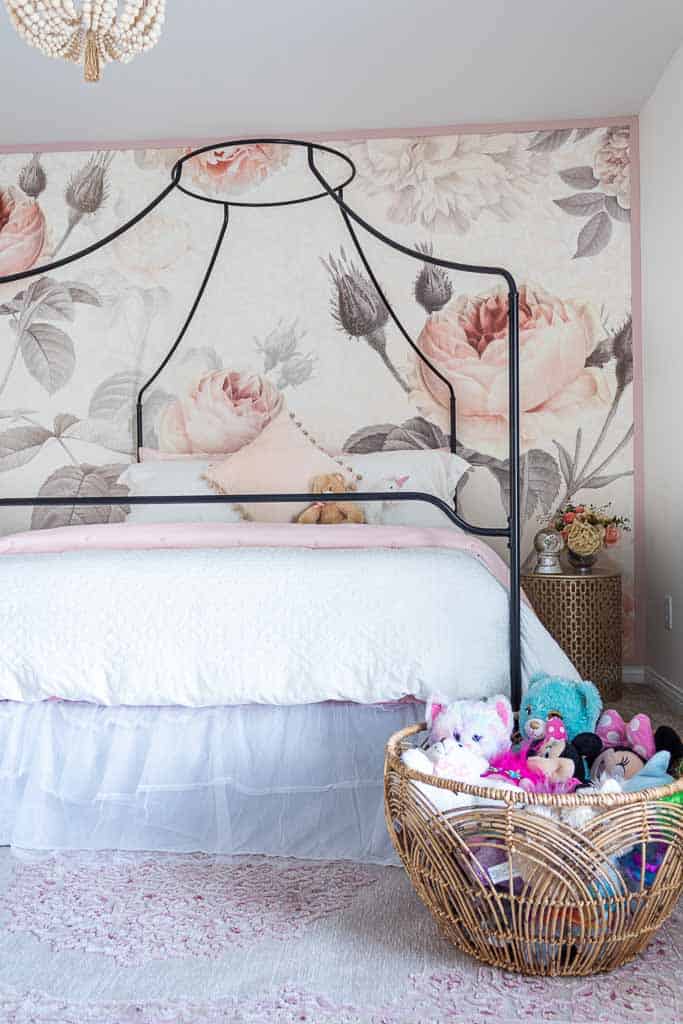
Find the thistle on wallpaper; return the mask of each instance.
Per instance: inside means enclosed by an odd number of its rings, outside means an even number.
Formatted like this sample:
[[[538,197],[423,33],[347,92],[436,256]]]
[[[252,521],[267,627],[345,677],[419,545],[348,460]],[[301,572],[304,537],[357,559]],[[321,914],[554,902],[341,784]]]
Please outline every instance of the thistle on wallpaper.
[[[20,187],[24,193],[30,197],[35,199],[43,192],[47,184],[47,175],[41,163],[39,153],[34,153],[32,158],[21,170],[19,174],[18,181]]]
[[[64,195],[69,211],[67,228],[54,251],[53,256],[61,249],[74,229],[81,221],[84,216],[96,213],[105,201],[108,193],[107,182],[107,173],[114,156],[114,152],[104,153],[100,152],[90,157],[86,163],[70,177]]]
[[[415,281],[414,288],[414,293],[416,300],[428,314],[440,311],[452,297],[453,289],[451,281],[446,270],[442,267],[425,262]],[[429,256],[433,256],[433,246],[431,242],[417,244],[416,249]]]
[[[373,284],[347,256],[342,246],[340,258],[335,258],[331,253],[326,261],[322,261],[330,276],[335,290],[331,302],[332,315],[341,330],[352,338],[363,338],[380,357],[391,374],[405,392],[409,393],[410,389],[397,370],[387,352],[385,328],[389,318],[389,310]]]

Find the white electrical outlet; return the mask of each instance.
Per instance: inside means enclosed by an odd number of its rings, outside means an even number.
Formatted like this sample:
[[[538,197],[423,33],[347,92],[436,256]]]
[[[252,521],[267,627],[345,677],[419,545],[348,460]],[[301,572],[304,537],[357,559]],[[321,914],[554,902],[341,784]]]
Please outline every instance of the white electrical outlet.
[[[664,625],[666,630],[671,631],[673,628],[673,600],[671,595],[665,595],[664,602]]]

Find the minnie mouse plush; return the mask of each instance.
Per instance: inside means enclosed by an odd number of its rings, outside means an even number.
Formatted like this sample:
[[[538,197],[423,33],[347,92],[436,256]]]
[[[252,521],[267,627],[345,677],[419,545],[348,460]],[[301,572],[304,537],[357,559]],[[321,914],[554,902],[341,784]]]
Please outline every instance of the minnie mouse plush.
[[[628,790],[650,786],[663,785],[671,781],[670,769],[683,755],[683,742],[674,729],[668,726],[660,726],[654,733],[649,719],[645,714],[636,715],[629,723],[625,723],[619,713],[610,709],[601,716],[595,734],[587,733],[578,735],[574,741],[579,750],[584,752],[590,768],[590,778],[593,783],[609,778],[617,780]],[[596,751],[595,743],[596,738],[600,744]]]

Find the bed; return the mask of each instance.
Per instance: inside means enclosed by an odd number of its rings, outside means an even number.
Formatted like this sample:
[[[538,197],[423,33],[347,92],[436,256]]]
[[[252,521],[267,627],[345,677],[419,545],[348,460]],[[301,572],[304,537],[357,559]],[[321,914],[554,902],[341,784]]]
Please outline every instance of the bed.
[[[517,708],[529,674],[541,669],[575,679],[575,670],[521,597],[517,288],[503,269],[451,263],[395,243],[362,220],[320,172],[314,154],[336,155],[354,170],[348,157],[328,147],[289,140],[304,149],[320,191],[296,201],[326,197],[336,203],[365,270],[405,339],[450,393],[450,437],[442,460],[456,461],[456,398],[452,383],[423,357],[387,301],[359,242],[354,223],[408,257],[453,269],[503,276],[509,288],[510,443],[509,518],[505,527],[483,527],[466,522],[459,513],[452,480],[441,493],[420,481],[399,491],[367,487],[337,494],[278,489],[188,487],[186,483],[128,494],[129,522],[32,531],[0,539],[0,586],[3,597],[0,651],[0,842],[35,850],[107,848],[273,854],[395,863],[382,812],[383,745],[390,734],[423,718],[423,701],[435,690],[450,699],[510,692]],[[406,518],[371,518],[365,525],[309,526],[287,522],[236,522],[202,513],[313,502],[358,501],[366,508],[402,510],[419,503],[447,525],[408,525]],[[140,214],[86,251],[105,245],[144,217],[174,188],[222,207],[222,226],[197,297],[176,340],[137,396],[136,439],[139,458],[144,450],[144,394],[176,352],[199,304],[229,224],[229,204],[195,194],[181,183],[186,155],[174,166],[171,184]],[[122,502],[116,495],[0,497],[0,506],[72,507],[94,512]],[[79,253],[1,280],[8,281],[58,268],[84,255]],[[508,540],[509,568],[484,541],[496,537]],[[233,479],[236,463],[256,443],[231,456],[224,479]],[[157,521],[138,513],[158,509]]]

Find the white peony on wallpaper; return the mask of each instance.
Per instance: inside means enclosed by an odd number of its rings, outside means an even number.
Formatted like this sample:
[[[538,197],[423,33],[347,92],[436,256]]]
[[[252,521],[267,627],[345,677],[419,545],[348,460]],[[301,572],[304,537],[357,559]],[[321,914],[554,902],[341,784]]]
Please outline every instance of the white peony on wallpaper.
[[[630,126],[382,139],[338,144],[356,163],[357,175],[344,197],[366,219],[405,244],[455,260],[508,267],[521,290],[521,391],[526,551],[542,518],[564,501],[611,502],[618,514],[633,516],[633,373],[630,246]],[[213,276],[181,347],[146,395],[144,444],[171,452],[232,452],[249,444],[285,408],[328,448],[358,452],[443,445],[448,424],[445,386],[412,353],[365,274],[334,204],[327,198],[303,205],[256,209],[232,206],[229,227]],[[184,322],[220,229],[223,209],[174,191],[137,226],[98,252],[46,276],[0,286],[0,491],[7,494],[122,494],[115,480],[132,455],[134,393],[159,364]],[[506,293],[495,278],[448,273],[402,257],[360,232],[369,260],[407,330],[457,391],[459,450],[474,466],[461,486],[461,510],[473,522],[496,524],[505,520],[507,421]],[[83,249],[132,216],[164,188],[181,149],[0,154],[0,276]],[[182,183],[220,201],[266,201],[319,191],[300,149],[278,145],[213,150],[186,164]],[[125,507],[109,509],[6,510],[0,523],[3,532],[92,519],[123,518]],[[625,574],[626,650],[633,636],[633,534],[626,534],[613,552]],[[319,161],[331,183],[341,182],[345,170],[331,157]]]

